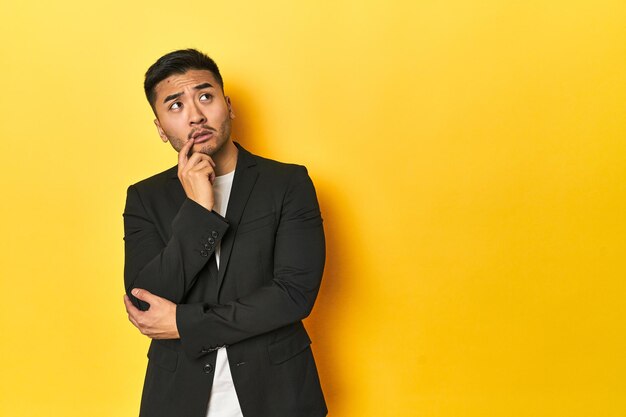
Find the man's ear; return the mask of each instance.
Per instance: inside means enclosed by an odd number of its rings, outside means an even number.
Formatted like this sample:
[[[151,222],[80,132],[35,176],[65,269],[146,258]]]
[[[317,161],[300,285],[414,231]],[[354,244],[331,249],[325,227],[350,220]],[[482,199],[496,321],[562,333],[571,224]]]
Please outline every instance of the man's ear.
[[[164,143],[167,142],[168,142],[168,138],[162,128],[158,119],[154,119],[154,123],[157,128],[159,136]]]
[[[229,96],[225,96],[226,103],[229,110],[229,116],[231,120],[234,119],[235,119],[235,115],[233,111],[231,101]]]

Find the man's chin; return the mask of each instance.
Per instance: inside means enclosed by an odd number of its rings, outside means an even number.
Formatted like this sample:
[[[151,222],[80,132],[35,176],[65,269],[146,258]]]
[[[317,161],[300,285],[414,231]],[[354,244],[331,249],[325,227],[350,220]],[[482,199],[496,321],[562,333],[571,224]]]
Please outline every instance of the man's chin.
[[[197,152],[205,154],[209,156],[211,156],[215,154],[216,150],[216,146],[212,144],[204,143],[192,146],[193,152]]]
[[[198,144],[194,144],[193,148],[192,148],[194,152],[200,152],[212,157],[219,153],[221,151],[228,148],[230,139],[224,137],[220,135],[220,136],[210,139],[206,142]]]

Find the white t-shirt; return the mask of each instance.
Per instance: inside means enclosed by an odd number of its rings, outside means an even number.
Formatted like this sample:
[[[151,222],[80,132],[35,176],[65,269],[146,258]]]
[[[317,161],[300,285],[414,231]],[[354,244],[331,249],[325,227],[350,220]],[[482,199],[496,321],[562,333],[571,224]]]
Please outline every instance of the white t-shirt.
[[[226,348],[220,348],[217,352],[214,377],[213,383],[210,395],[206,417],[243,417],[230,370]],[[213,185],[214,196],[215,202],[213,210],[225,217],[234,176],[234,171],[229,173],[215,178]],[[218,245],[215,252],[217,266],[219,269],[220,251],[220,245]]]

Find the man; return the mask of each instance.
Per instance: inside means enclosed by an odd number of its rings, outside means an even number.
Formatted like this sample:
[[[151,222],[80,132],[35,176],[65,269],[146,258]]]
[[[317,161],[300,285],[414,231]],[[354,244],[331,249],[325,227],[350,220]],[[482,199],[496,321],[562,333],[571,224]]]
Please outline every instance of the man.
[[[190,48],[169,53],[157,60],[147,71],[144,86],[146,95],[156,117],[155,122],[160,137],[178,152],[178,165],[129,187],[124,215],[125,247],[125,303],[130,321],[145,335],[151,338],[140,415],[144,417],[235,417],[323,417],[327,412],[307,334],[301,320],[310,313],[317,295],[324,266],[325,250],[323,227],[314,187],[304,167],[280,163],[251,154],[231,139],[231,122],[234,116],[230,98],[224,95],[223,82],[217,66],[209,57]]]

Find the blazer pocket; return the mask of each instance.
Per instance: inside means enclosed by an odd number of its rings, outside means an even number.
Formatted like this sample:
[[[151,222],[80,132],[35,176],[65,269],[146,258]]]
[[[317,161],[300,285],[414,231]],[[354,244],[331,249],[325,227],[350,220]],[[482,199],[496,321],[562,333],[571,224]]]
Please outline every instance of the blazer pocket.
[[[246,233],[269,225],[273,225],[275,220],[275,214],[273,211],[266,214],[261,215],[249,220],[247,219],[238,225],[237,232],[238,235]]]
[[[311,340],[303,326],[299,330],[284,339],[275,342],[268,345],[269,357],[272,364],[279,364],[286,361],[308,348],[311,343]]]
[[[152,342],[147,355],[151,362],[169,371],[173,372],[177,369],[178,356],[178,352],[164,347],[156,342]]]

